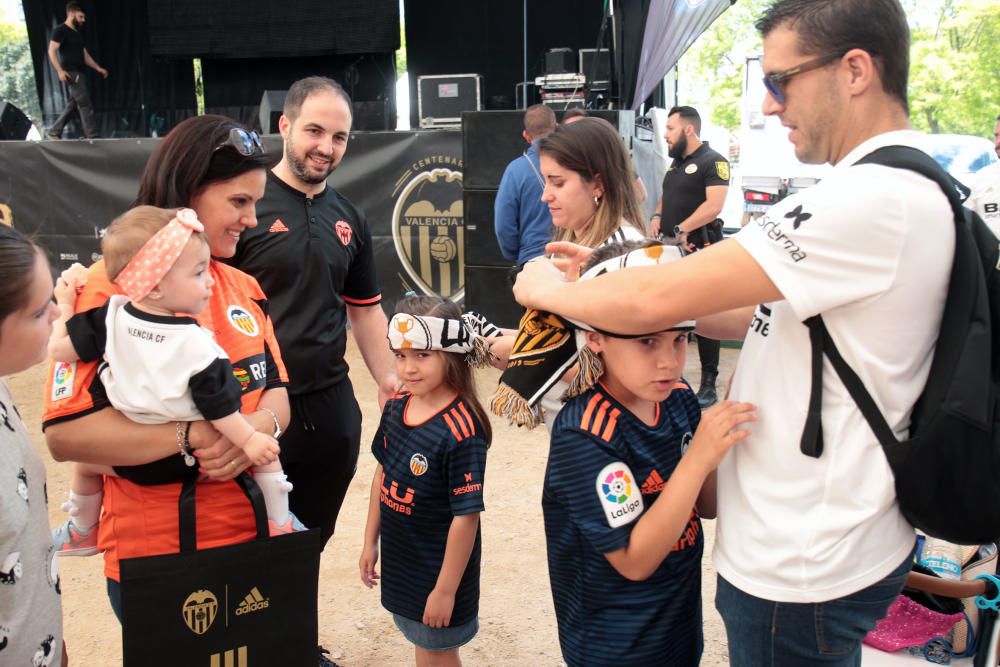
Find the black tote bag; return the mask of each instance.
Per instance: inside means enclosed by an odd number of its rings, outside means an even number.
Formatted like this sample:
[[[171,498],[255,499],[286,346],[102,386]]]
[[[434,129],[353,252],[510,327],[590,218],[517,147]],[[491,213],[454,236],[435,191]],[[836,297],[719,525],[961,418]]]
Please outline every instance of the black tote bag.
[[[195,479],[185,481],[179,500],[180,553],[127,559],[120,561],[124,667],[175,667],[179,666],[230,667],[315,665],[318,635],[317,608],[320,538],[317,529],[270,538],[262,491],[246,472],[235,480],[246,494],[254,510],[257,537],[251,541],[210,549],[196,550]]]

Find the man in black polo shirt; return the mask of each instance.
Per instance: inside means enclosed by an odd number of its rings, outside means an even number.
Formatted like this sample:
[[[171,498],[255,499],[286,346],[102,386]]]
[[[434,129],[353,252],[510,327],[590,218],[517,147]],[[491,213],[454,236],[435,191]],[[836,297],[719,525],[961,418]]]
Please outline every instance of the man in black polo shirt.
[[[282,466],[294,487],[290,495],[290,508],[307,527],[320,529],[324,546],[334,532],[336,520],[358,459],[361,430],[361,412],[353,392],[344,358],[348,320],[368,369],[380,386],[380,406],[398,388],[393,359],[386,340],[387,320],[380,303],[371,232],[364,213],[325,182],[346,151],[352,120],[350,98],[337,82],[324,77],[308,77],[291,85],[278,126],[285,143],[282,159],[269,174],[265,195],[256,205],[258,226],[243,233],[231,264],[255,277],[268,297],[271,316],[290,380],[291,423],[280,441]]]
[[[95,62],[85,47],[81,31],[87,16],[78,2],[69,2],[66,6],[67,19],[54,30],[48,48],[48,56],[56,71],[60,81],[66,84],[70,99],[60,116],[48,131],[48,138],[60,139],[64,127],[74,113],[79,113],[84,134],[88,138],[94,138],[98,136],[92,104],[85,81],[85,65],[99,72],[103,78],[107,78],[108,71]]]
[[[672,162],[663,180],[662,195],[650,223],[651,236],[673,237],[690,251],[695,251],[722,240],[722,221],[719,217],[728,191],[730,173],[728,160],[700,140],[701,119],[697,110],[689,106],[675,106],[669,111],[665,137]],[[717,402],[716,382],[718,374],[720,341],[697,336],[702,378],[697,396],[701,407],[706,408]]]

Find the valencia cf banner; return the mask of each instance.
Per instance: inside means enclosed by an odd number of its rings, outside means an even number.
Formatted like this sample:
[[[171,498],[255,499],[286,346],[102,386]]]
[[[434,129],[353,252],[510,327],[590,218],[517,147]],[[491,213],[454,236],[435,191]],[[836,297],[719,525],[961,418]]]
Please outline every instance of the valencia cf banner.
[[[457,131],[437,131],[360,133],[352,137],[346,156],[328,182],[365,211],[374,236],[376,265],[386,307],[390,308],[407,291],[440,296],[458,301],[464,297],[465,233],[463,213],[463,171],[461,133]]]
[[[461,134],[458,130],[352,133],[343,161],[327,182],[364,211],[372,232],[377,270],[385,308],[390,308],[407,291],[439,295],[459,302],[464,296],[465,234],[462,191],[463,168]],[[100,258],[100,240],[109,222],[126,210],[135,197],[141,172],[158,139],[111,139],[38,143],[7,141],[0,143],[0,224],[12,225],[32,237],[48,251],[53,270],[57,272],[76,262],[88,265]],[[279,135],[265,136],[266,150],[278,159],[282,149]]]

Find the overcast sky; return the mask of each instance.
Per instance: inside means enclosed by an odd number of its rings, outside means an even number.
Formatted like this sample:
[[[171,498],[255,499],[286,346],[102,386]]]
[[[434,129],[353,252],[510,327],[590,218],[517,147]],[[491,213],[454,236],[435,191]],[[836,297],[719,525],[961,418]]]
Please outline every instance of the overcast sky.
[[[21,0],[0,0],[0,12],[4,21],[8,23],[13,23],[24,24],[23,15],[21,7]]]

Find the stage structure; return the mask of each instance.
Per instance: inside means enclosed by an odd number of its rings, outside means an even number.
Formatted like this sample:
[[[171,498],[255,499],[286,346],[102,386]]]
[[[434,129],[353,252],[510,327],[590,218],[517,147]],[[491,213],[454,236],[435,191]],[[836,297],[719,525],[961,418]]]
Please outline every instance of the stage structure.
[[[354,100],[355,129],[393,129],[395,125],[395,52],[399,47],[399,0],[300,0],[292,5],[278,0],[243,0],[236,12],[232,3],[215,0],[82,0],[88,18],[83,33],[88,50],[111,74],[104,81],[90,69],[86,74],[101,137],[148,137],[155,128],[161,136],[179,121],[196,113],[193,58],[200,58],[207,113],[223,113],[254,127],[258,120],[258,107],[264,90],[286,90],[295,79],[314,74],[328,75],[342,83]],[[44,124],[51,125],[66,103],[66,93],[46,55],[53,29],[65,19],[65,0],[32,0],[23,4]]]
[[[285,91],[293,80],[313,74],[329,75],[342,83],[354,99],[355,129],[384,130],[395,128],[395,53],[399,46],[399,0],[301,0],[291,4],[277,0],[244,0],[236,6],[219,0],[84,0],[87,22],[83,32],[88,50],[111,74],[105,81],[89,69],[86,74],[101,137],[161,136],[182,119],[196,113],[194,58],[200,59],[206,112],[225,114],[252,126],[257,124],[259,103],[265,90]],[[644,103],[662,104],[662,78],[697,36],[735,0],[560,0],[556,2],[531,2],[527,0],[404,0],[412,127],[419,127],[417,78],[471,72],[483,77],[479,108],[490,110],[517,109],[540,100],[536,79],[547,73],[546,52],[559,49],[576,74],[587,78],[586,89],[562,91],[566,99],[593,108],[638,108]],[[51,124],[65,105],[66,93],[47,58],[47,47],[54,29],[64,18],[64,0],[30,0],[24,8],[39,98],[45,127]],[[586,53],[603,53],[601,67],[584,66]]]

